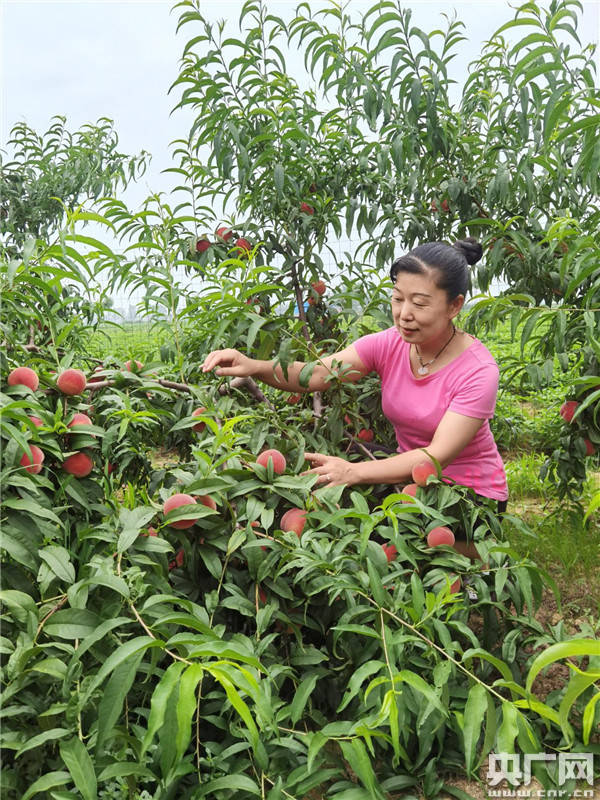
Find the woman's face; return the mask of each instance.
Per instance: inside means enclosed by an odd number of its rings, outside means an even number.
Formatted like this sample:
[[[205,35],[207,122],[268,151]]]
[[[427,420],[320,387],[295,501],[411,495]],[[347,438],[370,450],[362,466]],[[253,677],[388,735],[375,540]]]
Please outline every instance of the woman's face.
[[[405,341],[421,345],[430,341],[434,343],[448,334],[451,322],[461,309],[464,301],[464,296],[460,295],[449,303],[446,291],[437,287],[430,270],[425,274],[414,274],[402,271],[397,274],[391,301],[393,321]]]

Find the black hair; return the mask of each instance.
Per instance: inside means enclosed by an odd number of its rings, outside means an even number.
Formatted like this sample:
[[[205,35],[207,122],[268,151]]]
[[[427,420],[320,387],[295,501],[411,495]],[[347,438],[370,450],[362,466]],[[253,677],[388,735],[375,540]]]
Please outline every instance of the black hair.
[[[390,278],[395,283],[398,272],[406,272],[414,274],[425,274],[429,271],[435,271],[434,281],[437,287],[447,292],[449,302],[459,295],[466,295],[471,284],[468,266],[476,263],[482,258],[483,250],[479,242],[474,237],[469,237],[463,240],[458,240],[451,245],[441,242],[430,242],[418,246],[405,255],[395,260],[390,269]]]

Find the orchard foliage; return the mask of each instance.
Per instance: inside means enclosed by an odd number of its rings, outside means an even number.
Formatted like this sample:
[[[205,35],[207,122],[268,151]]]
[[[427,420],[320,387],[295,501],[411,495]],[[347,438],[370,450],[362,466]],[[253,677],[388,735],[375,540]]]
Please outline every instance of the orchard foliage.
[[[585,437],[599,449],[600,311],[598,174],[600,162],[600,115],[594,47],[581,47],[577,33],[579,1],[553,0],[547,9],[527,2],[494,35],[471,65],[456,106],[450,99],[452,61],[466,40],[465,24],[456,19],[429,33],[411,23],[411,10],[383,0],[359,17],[352,17],[345,6],[330,4],[317,10],[303,2],[288,21],[270,13],[266,4],[251,0],[243,6],[237,38],[224,23],[210,24],[197,1],[183,0],[179,24],[194,31],[184,50],[181,73],[172,86],[182,93],[178,105],[192,108],[197,116],[187,138],[176,143],[177,173],[185,178],[180,188],[198,211],[221,200],[243,230],[265,242],[261,250],[269,264],[277,253],[284,256],[284,271],[298,295],[298,280],[324,271],[320,254],[332,236],[359,237],[360,243],[337,268],[362,283],[365,259],[384,269],[399,252],[425,240],[479,236],[487,252],[473,282],[482,293],[499,281],[507,287],[500,297],[482,297],[470,318],[475,329],[488,330],[507,313],[528,354],[516,363],[502,363],[507,379],[524,381],[534,388],[549,382],[555,369],[578,369],[571,395],[582,402],[578,424],[567,431],[546,469],[556,478],[561,493],[575,493],[584,475]],[[304,77],[296,57],[290,69],[289,53],[303,54]],[[301,211],[303,202],[315,211],[310,216]]]
[[[305,382],[318,358],[389,324],[387,270],[392,256],[419,241],[476,234],[489,248],[475,282],[483,292],[499,277],[509,285],[500,298],[482,297],[469,317],[484,328],[508,312],[530,363],[508,364],[507,376],[540,383],[558,366],[577,371],[564,420],[564,438],[550,463],[565,491],[583,476],[583,448],[598,446],[597,96],[591,52],[575,49],[578,4],[567,0],[543,9],[529,2],[483,47],[455,109],[449,98],[451,62],[465,30],[456,19],[430,34],[413,26],[409,11],[382,1],[357,19],[333,3],[315,10],[305,2],[285,21],[254,0],[243,7],[239,37],[203,19],[200,2],[179,2],[180,26],[191,32],[175,87],[198,114],[188,136],[175,143],[176,199],[152,196],[134,213],[115,195],[117,184],[137,175],[145,160],[121,156],[109,124],[69,136],[60,119],[43,138],[17,125],[16,154],[1,175],[15,189],[3,214],[1,395],[2,489],[2,786],[7,798],[224,798],[325,796],[345,800],[450,792],[445,775],[461,772],[475,778],[490,752],[585,751],[596,747],[599,648],[590,625],[570,640],[560,625],[547,630],[534,618],[544,590],[557,591],[548,575],[507,547],[494,506],[477,504],[470,490],[427,475],[415,491],[390,486],[318,489],[303,460],[307,449],[359,459],[389,453],[394,434],[380,415],[378,381],[342,384],[335,369],[327,393],[295,396],[200,372],[205,355],[215,348],[237,347],[255,358],[306,362]],[[161,349],[95,359],[87,346],[112,292],[142,291],[141,309],[153,326],[170,335]],[[543,698],[533,681],[545,666],[568,658],[572,669],[567,686]],[[478,546],[485,568],[438,543],[439,528],[462,529]],[[361,243],[328,274],[322,256],[343,233]],[[56,378],[65,369],[81,369],[88,379],[83,393],[66,396]],[[312,88],[307,89],[285,62],[291,49],[301,52]],[[34,369],[40,381],[35,391],[7,378],[19,365]],[[547,789],[558,786],[553,764],[535,762],[535,775]],[[85,233],[89,221],[123,244],[122,252]],[[285,472],[256,461],[269,448],[285,455]],[[300,536],[283,521],[291,508],[305,513]],[[165,505],[175,493],[196,499],[164,514]],[[63,466],[74,454],[88,466],[81,477]],[[191,274],[203,279],[193,292],[185,284]],[[505,35],[528,28],[516,45]]]

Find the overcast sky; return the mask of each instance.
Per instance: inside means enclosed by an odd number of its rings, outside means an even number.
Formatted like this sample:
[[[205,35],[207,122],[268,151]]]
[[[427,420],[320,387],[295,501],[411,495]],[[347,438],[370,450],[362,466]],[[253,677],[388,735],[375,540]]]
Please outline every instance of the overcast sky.
[[[0,93],[0,146],[4,146],[11,127],[18,121],[25,121],[40,133],[48,129],[52,115],[67,115],[67,126],[71,130],[104,116],[114,120],[122,151],[131,154],[146,150],[153,155],[153,165],[129,200],[142,199],[150,191],[167,190],[174,179],[159,172],[170,164],[170,142],[187,134],[191,111],[170,113],[178,98],[177,89],[169,96],[167,90],[177,76],[179,58],[184,45],[196,32],[190,24],[177,37],[175,30],[180,11],[171,12],[175,0],[61,0],[0,0],[1,52]],[[452,66],[452,74],[465,76],[468,62],[480,52],[481,43],[514,14],[506,0],[475,0],[471,2],[431,2],[413,0],[404,4],[413,8],[413,22],[428,31],[443,24],[441,13],[457,12],[458,18],[465,22],[469,42],[461,44],[459,57]],[[238,20],[242,0],[205,0],[201,6],[204,13],[214,19]],[[600,0],[585,3],[584,20],[579,30],[583,40],[597,42],[600,37]],[[272,0],[268,4],[273,13],[286,17],[297,5],[297,0]],[[373,6],[375,1],[354,0],[350,7],[358,11]]]

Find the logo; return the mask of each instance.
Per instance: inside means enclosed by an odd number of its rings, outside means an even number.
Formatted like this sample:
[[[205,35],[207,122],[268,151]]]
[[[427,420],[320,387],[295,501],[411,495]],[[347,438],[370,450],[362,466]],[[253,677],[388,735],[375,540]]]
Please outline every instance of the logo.
[[[595,789],[577,789],[568,791],[559,789],[542,790],[532,789],[494,789],[501,781],[506,780],[514,787],[528,786],[531,782],[533,762],[558,762],[558,786],[563,786],[567,781],[573,779],[583,781],[593,787],[594,773],[593,753],[566,753],[552,754],[548,753],[524,754],[521,768],[521,754],[498,753],[489,755],[487,777],[489,788],[488,793],[490,798],[496,797],[515,798],[561,797],[576,798],[595,798]]]

